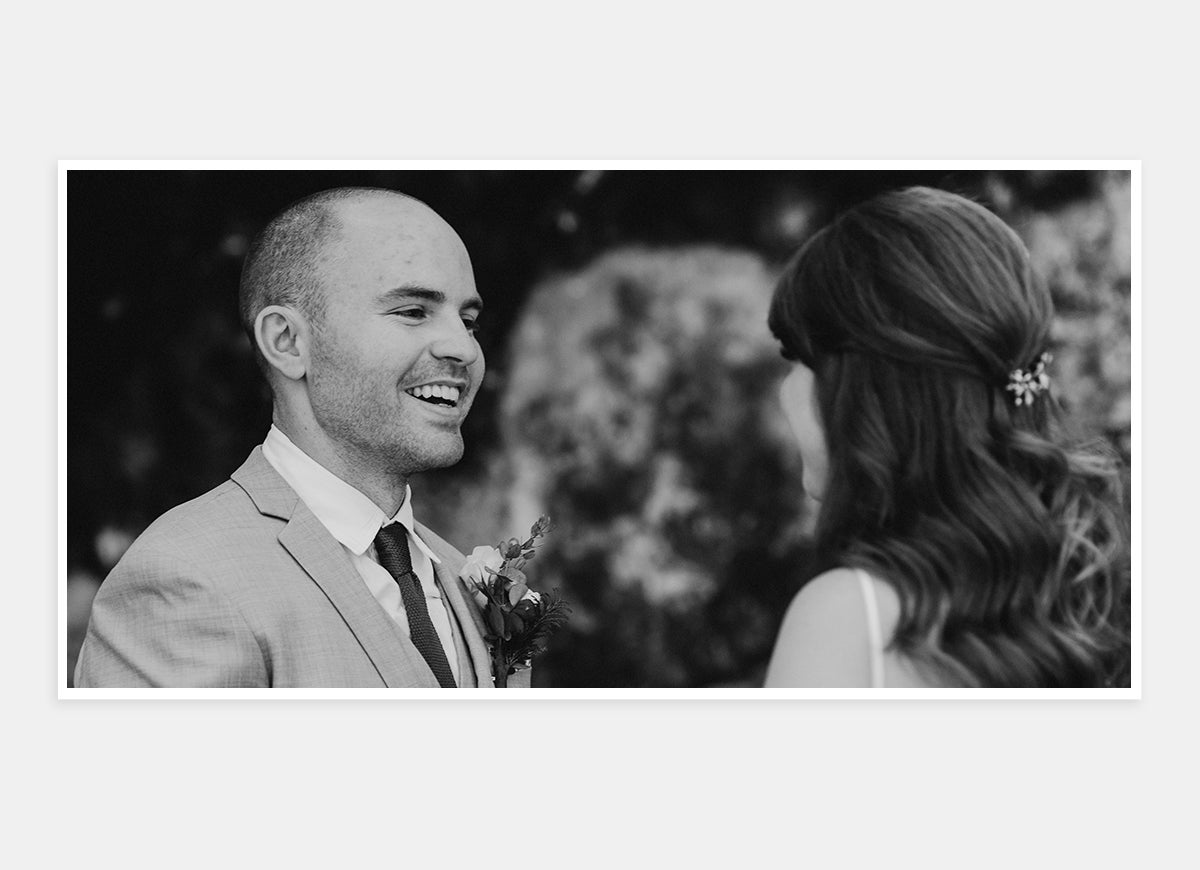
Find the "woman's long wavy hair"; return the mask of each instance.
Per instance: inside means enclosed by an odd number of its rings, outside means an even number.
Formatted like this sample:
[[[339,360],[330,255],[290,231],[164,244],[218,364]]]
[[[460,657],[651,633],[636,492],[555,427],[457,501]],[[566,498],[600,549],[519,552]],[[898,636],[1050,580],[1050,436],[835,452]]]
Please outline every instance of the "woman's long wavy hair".
[[[1027,251],[1017,235],[987,209],[960,196],[922,187],[880,195],[844,213],[805,244],[785,271],[774,294],[769,323],[786,357],[812,368],[829,457],[829,472],[816,530],[821,567],[860,567],[894,586],[902,606],[892,646],[940,684],[971,686],[1128,686],[1130,675],[1128,515],[1122,505],[1121,461],[1104,441],[1084,443],[1067,435],[1059,408],[1048,392],[1019,407],[1005,388],[1012,370],[1031,367],[1048,345],[1053,309],[1048,291],[1033,273]]]

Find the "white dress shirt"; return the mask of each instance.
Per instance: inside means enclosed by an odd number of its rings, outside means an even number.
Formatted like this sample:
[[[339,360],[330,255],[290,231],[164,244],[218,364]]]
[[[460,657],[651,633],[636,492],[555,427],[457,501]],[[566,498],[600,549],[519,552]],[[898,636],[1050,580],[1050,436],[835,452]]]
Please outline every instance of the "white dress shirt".
[[[302,451],[280,429],[272,425],[262,446],[264,456],[344,549],[370,592],[405,635],[409,636],[409,626],[399,587],[389,572],[379,564],[373,541],[381,527],[398,522],[407,530],[412,567],[423,589],[430,618],[443,646],[456,683],[461,681],[448,611],[434,579],[433,563],[440,563],[438,557],[415,533],[411,488],[407,488],[403,504],[391,519],[364,494],[332,473]]]

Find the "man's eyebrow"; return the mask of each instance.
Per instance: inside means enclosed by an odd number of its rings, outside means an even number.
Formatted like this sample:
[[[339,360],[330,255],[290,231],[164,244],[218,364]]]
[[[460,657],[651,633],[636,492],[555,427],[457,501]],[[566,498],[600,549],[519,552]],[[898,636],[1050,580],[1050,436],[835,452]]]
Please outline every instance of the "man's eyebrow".
[[[402,285],[384,292],[381,296],[381,300],[389,304],[412,300],[424,301],[433,304],[444,304],[448,298],[445,292],[420,285]],[[467,298],[462,307],[481,310],[483,306],[482,299],[476,295]]]

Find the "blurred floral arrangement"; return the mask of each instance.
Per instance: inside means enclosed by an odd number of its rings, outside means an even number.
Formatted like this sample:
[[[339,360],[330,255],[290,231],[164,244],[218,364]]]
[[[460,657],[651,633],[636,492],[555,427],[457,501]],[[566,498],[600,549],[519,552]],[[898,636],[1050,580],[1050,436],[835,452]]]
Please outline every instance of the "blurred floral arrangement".
[[[611,251],[577,272],[550,278],[536,288],[513,332],[500,414],[503,451],[511,467],[509,516],[547,512],[570,534],[548,546],[540,570],[570,597],[574,613],[563,642],[552,647],[539,668],[557,684],[601,686],[682,686],[756,679],[750,670],[767,657],[778,619],[807,567],[802,531],[806,510],[795,450],[778,406],[776,388],[785,366],[765,326],[775,270],[758,254],[705,245],[659,250],[628,248]]]

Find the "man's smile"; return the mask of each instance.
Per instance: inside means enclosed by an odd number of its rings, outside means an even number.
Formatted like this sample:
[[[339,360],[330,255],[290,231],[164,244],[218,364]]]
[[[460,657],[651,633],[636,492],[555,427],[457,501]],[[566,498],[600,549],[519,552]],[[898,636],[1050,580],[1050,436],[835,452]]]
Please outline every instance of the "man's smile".
[[[457,406],[462,391],[460,387],[438,384],[427,384],[421,386],[410,388],[404,391],[416,398],[438,405]]]
[[[406,394],[434,409],[444,412],[455,412],[460,410],[460,401],[467,389],[467,383],[461,380],[453,379],[439,379],[403,389]]]

